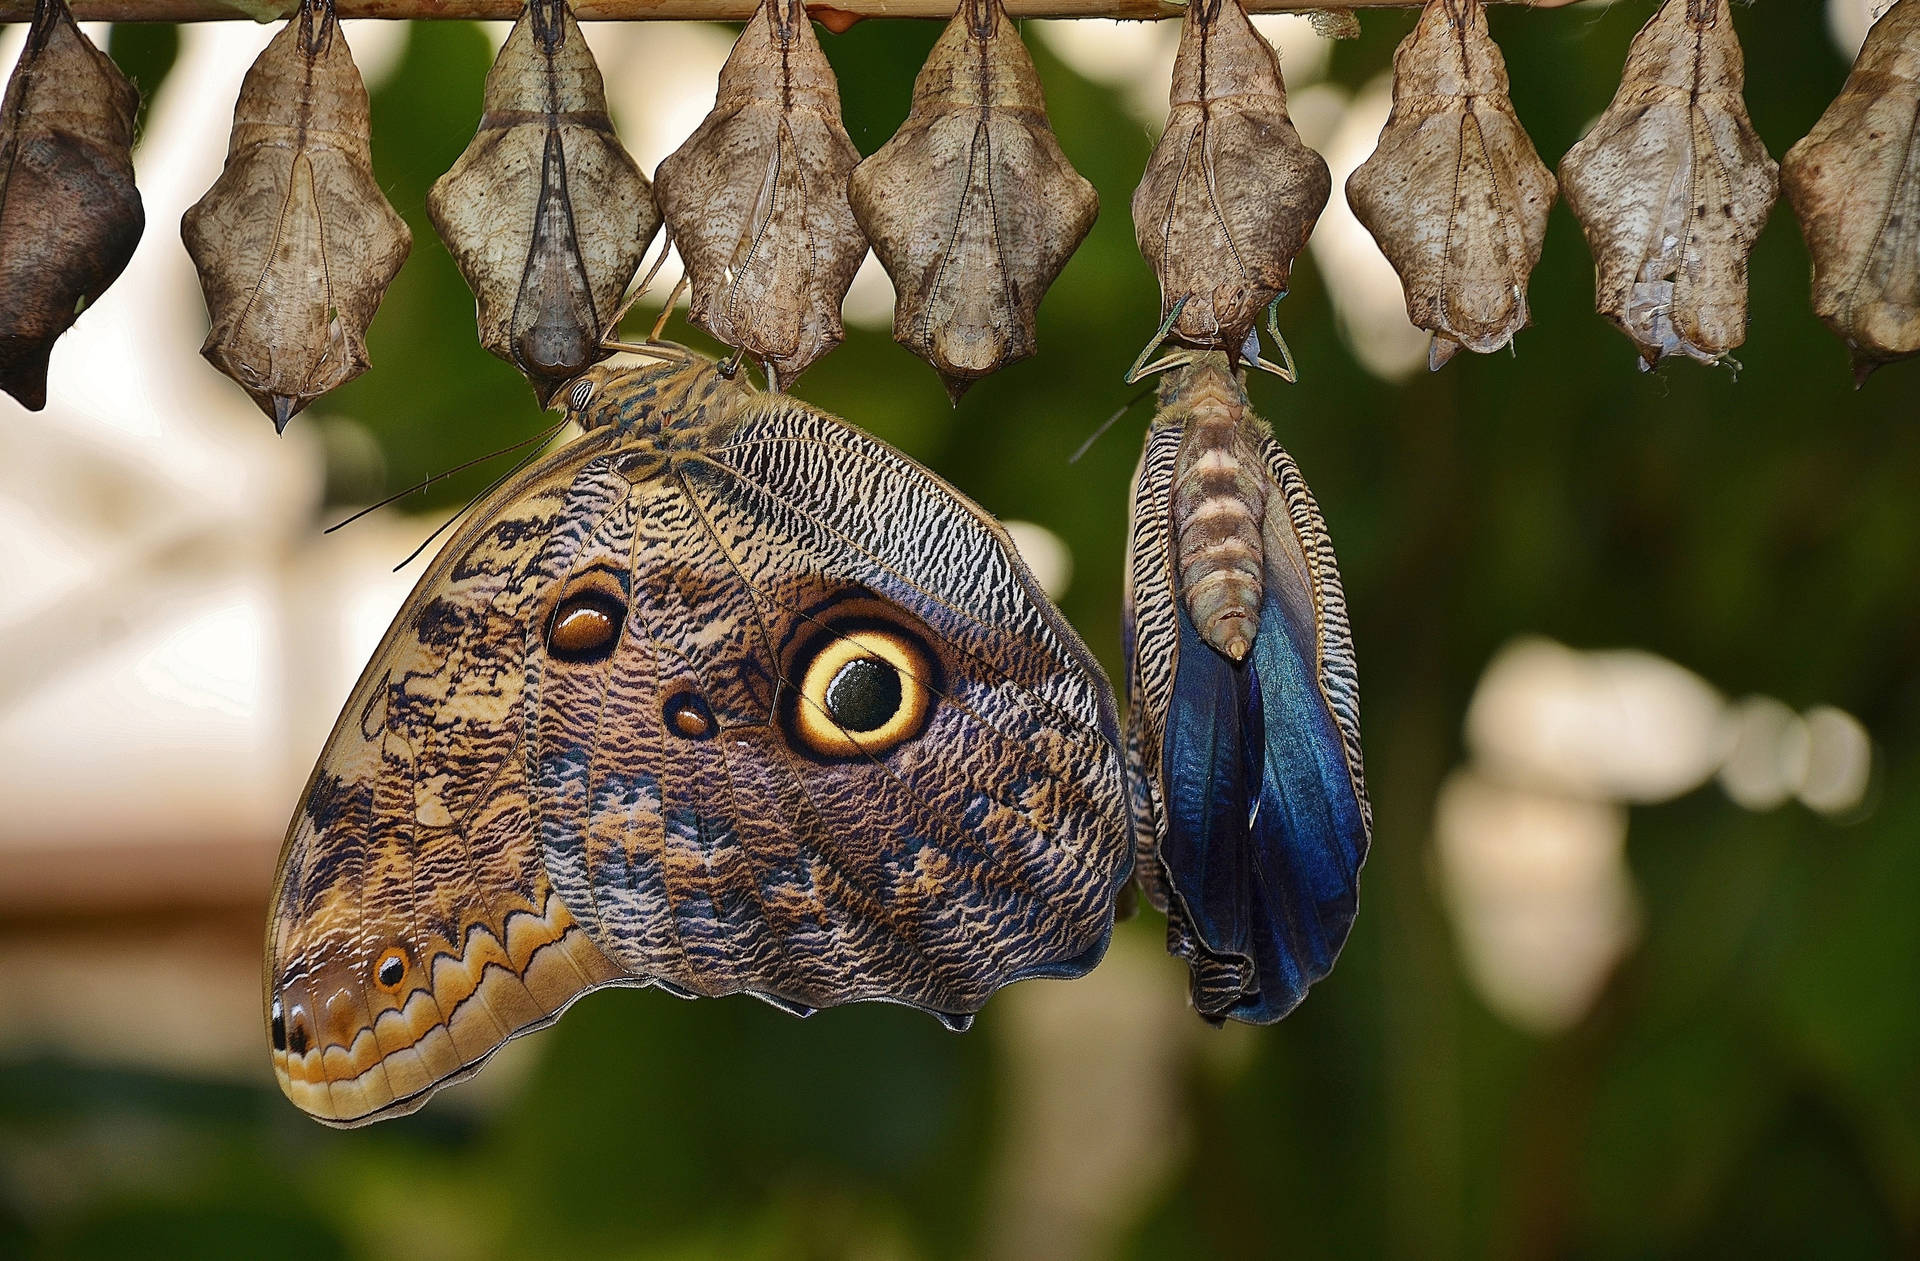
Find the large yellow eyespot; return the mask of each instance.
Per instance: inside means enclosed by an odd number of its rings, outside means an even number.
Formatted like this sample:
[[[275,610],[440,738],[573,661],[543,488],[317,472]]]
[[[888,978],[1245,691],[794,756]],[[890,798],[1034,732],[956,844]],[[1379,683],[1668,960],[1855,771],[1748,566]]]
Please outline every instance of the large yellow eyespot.
[[[920,637],[894,625],[863,619],[831,625],[806,644],[793,664],[794,689],[788,708],[788,730],[799,750],[821,759],[846,760],[883,755],[925,729],[938,688],[934,662]]]

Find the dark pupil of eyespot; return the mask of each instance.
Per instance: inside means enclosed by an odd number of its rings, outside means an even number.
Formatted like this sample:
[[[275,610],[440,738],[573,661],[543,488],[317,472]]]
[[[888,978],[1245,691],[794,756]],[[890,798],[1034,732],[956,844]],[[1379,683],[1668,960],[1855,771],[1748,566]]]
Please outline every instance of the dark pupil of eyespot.
[[[305,1024],[297,1015],[289,1033],[288,1043],[294,1054],[304,1054],[308,1048],[308,1036]]]
[[[270,1030],[273,1048],[277,1051],[287,1050],[287,1031],[283,1011],[280,1003],[276,999],[271,1008]]]
[[[886,662],[872,658],[859,658],[844,665],[826,687],[824,705],[830,717],[843,729],[854,732],[873,731],[883,726],[899,711],[902,695],[900,678],[897,670]]]
[[[398,984],[404,972],[404,963],[398,956],[390,956],[380,963],[378,978],[382,985],[393,986]]]
[[[556,609],[548,636],[548,649],[556,656],[567,661],[591,661],[603,658],[611,653],[617,639],[624,610],[608,597],[593,594],[574,598],[563,603]]]

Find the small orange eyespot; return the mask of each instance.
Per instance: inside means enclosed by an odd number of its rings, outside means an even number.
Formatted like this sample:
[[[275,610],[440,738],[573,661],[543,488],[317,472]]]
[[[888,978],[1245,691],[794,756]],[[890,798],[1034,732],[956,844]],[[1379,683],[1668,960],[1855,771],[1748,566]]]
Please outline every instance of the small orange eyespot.
[[[396,947],[385,952],[378,961],[374,974],[375,982],[380,988],[389,992],[397,992],[406,975],[407,963],[405,954]]]
[[[680,737],[691,740],[704,740],[717,732],[717,723],[705,699],[696,692],[682,691],[670,696],[663,706],[663,715],[670,730]]]
[[[563,600],[556,608],[550,622],[546,641],[549,652],[560,660],[574,662],[594,662],[611,655],[616,645],[626,610],[610,596],[597,591],[587,591]]]

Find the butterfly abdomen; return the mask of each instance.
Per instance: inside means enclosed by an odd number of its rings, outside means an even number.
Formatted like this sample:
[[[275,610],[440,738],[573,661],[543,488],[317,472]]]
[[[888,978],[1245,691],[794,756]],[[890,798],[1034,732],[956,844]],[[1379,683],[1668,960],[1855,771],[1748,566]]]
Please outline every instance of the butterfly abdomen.
[[[1163,415],[1178,412],[1185,425],[1173,486],[1171,507],[1180,593],[1191,620],[1209,644],[1235,661],[1244,660],[1258,631],[1264,557],[1261,530],[1266,494],[1259,461],[1243,451],[1240,434],[1248,419],[1244,394],[1229,370],[1202,363],[1180,378],[1176,397],[1163,398]]]

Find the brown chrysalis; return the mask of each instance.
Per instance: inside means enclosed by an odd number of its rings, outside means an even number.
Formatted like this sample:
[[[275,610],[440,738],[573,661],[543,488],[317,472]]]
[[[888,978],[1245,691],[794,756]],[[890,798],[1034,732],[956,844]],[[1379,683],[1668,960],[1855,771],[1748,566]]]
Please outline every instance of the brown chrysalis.
[[[853,171],[849,192],[853,212],[898,290],[893,337],[937,369],[955,400],[973,381],[1034,353],[1036,306],[1095,221],[1099,199],[1092,185],[1072,168],[1050,128],[1037,72],[999,0],[963,0],[916,79],[910,113],[894,137]]]
[[[1560,182],[1569,205],[1582,224],[1596,264],[1596,308],[1631,338],[1647,368],[1675,352],[1711,364],[1744,341],[1747,327],[1747,258],[1778,194],[1778,168],[1751,124],[1743,98],[1743,60],[1727,0],[1666,0],[1633,41],[1620,87],[1605,113],[1561,161]]]
[[[1807,135],[1787,152],[1782,167],[1783,182],[1801,223],[1814,264],[1814,310],[1849,347],[1857,385],[1882,364],[1920,353],[1920,0],[1898,0],[1871,28],[1840,94]]]
[[[376,184],[371,165],[368,96],[328,0],[302,0],[301,9],[269,43],[243,79],[225,169],[205,196],[182,216],[182,236],[199,272],[213,325],[201,353],[249,392],[279,430],[313,399],[366,370],[365,329],[410,249],[411,233]]]
[[[1294,259],[1305,245],[1330,195],[1331,181],[1326,161],[1302,142],[1287,113],[1284,85],[1276,52],[1252,26],[1240,0],[1195,0],[1186,6],[1172,78],[1168,123],[1131,201],[1137,244],[1159,279],[1166,335],[1195,346],[1240,351],[1260,313],[1286,292]]]
[[[45,406],[48,363],[54,343],[120,274],[134,253],[145,224],[130,155],[139,96],[117,66],[79,31],[64,0],[37,0],[33,22],[0,108],[0,386],[31,411]]]
[[[482,117],[475,137],[455,165],[434,184],[427,198],[428,213],[476,297],[481,341],[490,352],[518,366],[544,405],[558,387],[602,356],[601,334],[659,225],[649,183],[615,135],[599,70],[566,0],[529,0],[487,76]]]
[[[720,72],[716,105],[692,136],[659,165],[654,192],[672,238],[684,259],[692,291],[690,318],[716,338],[764,365],[775,389],[783,389],[844,338],[840,306],[868,246],[848,202],[847,183],[859,156],[841,121],[838,87],[800,0],[765,0],[739,37]]]
[[[1393,108],[1374,152],[1346,182],[1349,204],[1402,278],[1410,321],[1433,332],[1428,365],[1436,370],[1464,347],[1483,354],[1501,348],[1531,322],[1525,293],[1528,279],[1540,256],[1556,184],[1513,112],[1504,60],[1489,34],[1480,0],[1428,0],[1413,30],[1394,52]]]

